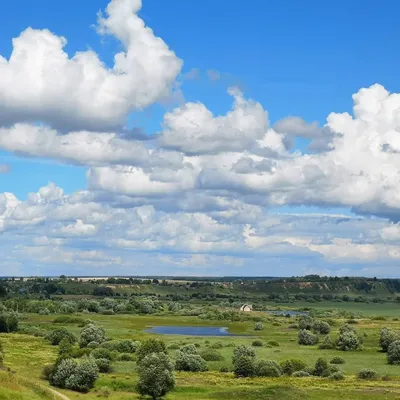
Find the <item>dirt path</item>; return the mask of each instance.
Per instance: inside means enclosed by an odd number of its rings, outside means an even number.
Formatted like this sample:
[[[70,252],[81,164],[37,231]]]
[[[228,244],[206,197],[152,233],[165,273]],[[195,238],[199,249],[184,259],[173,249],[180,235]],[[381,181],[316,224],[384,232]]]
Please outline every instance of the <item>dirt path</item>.
[[[57,399],[62,400],[71,400],[70,398],[63,394],[51,388],[47,387],[45,388],[52,393]]]

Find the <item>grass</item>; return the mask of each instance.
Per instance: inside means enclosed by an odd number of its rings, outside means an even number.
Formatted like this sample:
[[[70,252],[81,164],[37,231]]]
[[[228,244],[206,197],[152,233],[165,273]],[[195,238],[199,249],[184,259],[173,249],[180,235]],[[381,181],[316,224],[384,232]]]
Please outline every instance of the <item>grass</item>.
[[[385,354],[380,352],[378,346],[380,329],[386,325],[400,330],[400,322],[389,318],[385,321],[366,318],[357,320],[356,329],[366,335],[364,351],[344,352],[333,350],[319,350],[317,346],[298,346],[297,341],[297,330],[288,328],[295,319],[282,317],[268,317],[263,331],[254,331],[254,322],[203,321],[196,317],[174,316],[169,315],[158,316],[116,315],[112,316],[92,315],[75,315],[71,317],[89,318],[104,326],[108,336],[114,339],[130,338],[136,340],[143,340],[149,337],[161,337],[169,346],[173,344],[198,343],[200,351],[217,342],[221,342],[222,348],[215,350],[224,357],[224,361],[208,362],[210,371],[203,373],[177,373],[177,388],[165,398],[170,400],[191,399],[201,400],[212,399],[230,399],[234,397],[242,399],[308,399],[312,400],[327,399],[400,399],[400,366],[387,365]],[[336,356],[342,356],[347,362],[339,367],[346,373],[345,381],[335,382],[322,378],[294,378],[290,377],[246,379],[235,379],[232,373],[219,373],[220,366],[231,367],[232,345],[245,344],[250,345],[256,337],[266,343],[271,340],[279,342],[279,347],[254,347],[258,358],[280,361],[290,358],[297,358],[306,361],[311,367],[320,356],[329,360]],[[46,343],[44,339],[20,334],[1,334],[0,338],[5,350],[5,365],[15,372],[15,376],[25,377],[46,386],[47,382],[40,380],[42,366],[56,359],[57,348]],[[99,399],[102,386],[111,389],[110,400],[138,399],[135,389],[137,378],[135,361],[113,363],[113,373],[101,375],[94,388],[89,394],[82,394],[60,390],[72,400],[79,399]],[[227,326],[232,333],[252,335],[248,337],[209,337],[163,336],[144,333],[145,327],[158,325],[184,325]],[[47,399],[37,395],[33,389],[21,384],[13,375],[1,372],[0,379],[12,379],[5,385],[1,380],[0,399]],[[78,319],[73,323],[64,324],[54,323],[56,316],[52,315],[43,316],[36,314],[28,314],[21,324],[32,324],[48,330],[64,326],[75,334],[79,333]],[[355,376],[358,371],[366,366],[371,367],[381,376],[386,375],[391,377],[391,381],[359,381]],[[346,320],[338,319],[332,329],[331,337],[335,338],[339,328]],[[368,304],[371,315],[384,315],[377,312],[373,306],[380,307],[383,312],[386,306]],[[395,309],[391,308],[383,313],[389,316],[395,316]],[[175,350],[170,350],[170,355],[175,358]],[[26,398],[26,390],[31,391]],[[339,306],[345,303],[334,303]]]

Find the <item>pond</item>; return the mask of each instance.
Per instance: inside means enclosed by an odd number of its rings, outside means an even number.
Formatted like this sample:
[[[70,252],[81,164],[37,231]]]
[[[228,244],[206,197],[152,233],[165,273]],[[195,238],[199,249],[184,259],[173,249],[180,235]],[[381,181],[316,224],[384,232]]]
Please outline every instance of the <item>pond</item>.
[[[245,336],[243,335],[236,335],[228,332],[228,328],[226,327],[197,326],[155,326],[145,330],[145,332],[152,333],[168,335],[175,335],[198,336]]]
[[[267,310],[268,313],[279,316],[284,316],[289,315],[292,317],[300,316],[304,316],[308,315],[308,312],[297,311],[293,310]]]

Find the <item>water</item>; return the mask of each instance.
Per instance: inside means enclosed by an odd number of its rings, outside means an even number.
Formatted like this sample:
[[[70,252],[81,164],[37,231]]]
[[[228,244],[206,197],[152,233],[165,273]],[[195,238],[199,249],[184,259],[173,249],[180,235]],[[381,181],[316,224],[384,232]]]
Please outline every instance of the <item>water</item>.
[[[279,316],[283,316],[290,315],[291,317],[302,316],[307,316],[308,314],[308,312],[304,312],[291,310],[268,310],[267,312],[271,314]]]
[[[228,328],[224,327],[197,326],[196,326],[155,326],[145,330],[145,332],[152,333],[168,335],[175,335],[198,336],[240,336],[228,332]]]

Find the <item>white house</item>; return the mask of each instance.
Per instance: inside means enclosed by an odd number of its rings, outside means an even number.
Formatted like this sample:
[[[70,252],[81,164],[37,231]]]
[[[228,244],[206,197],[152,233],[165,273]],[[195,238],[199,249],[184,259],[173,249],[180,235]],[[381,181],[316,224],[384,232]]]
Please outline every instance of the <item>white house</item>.
[[[253,306],[248,304],[244,304],[240,307],[240,311],[249,312],[253,310],[252,307]]]

